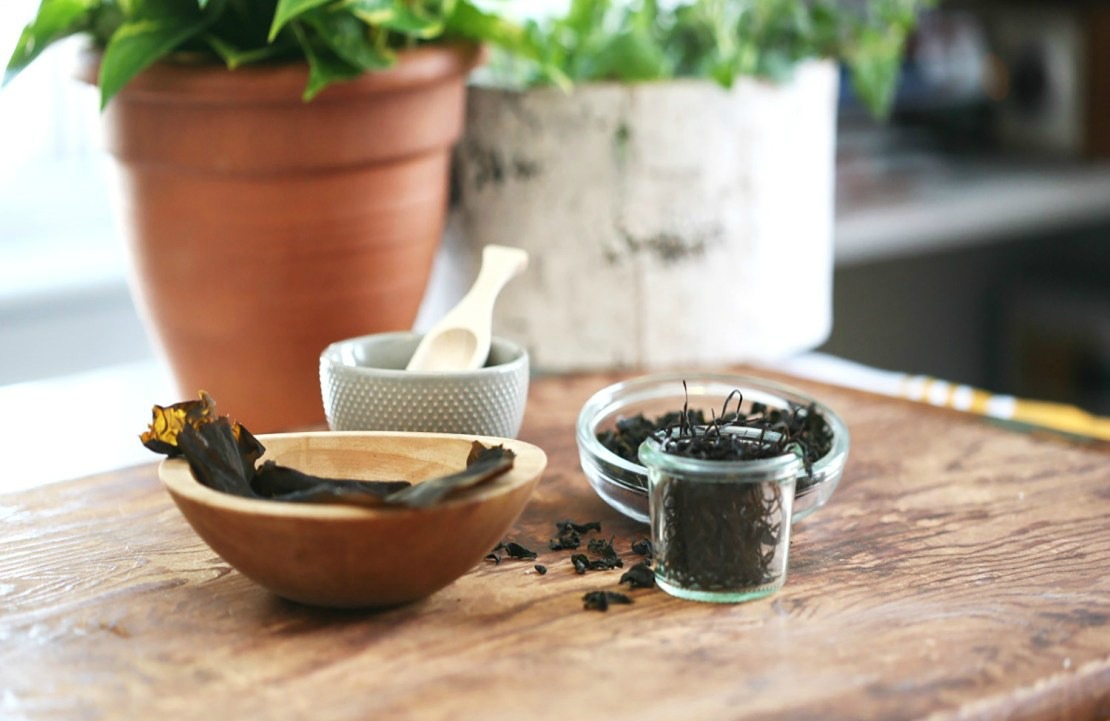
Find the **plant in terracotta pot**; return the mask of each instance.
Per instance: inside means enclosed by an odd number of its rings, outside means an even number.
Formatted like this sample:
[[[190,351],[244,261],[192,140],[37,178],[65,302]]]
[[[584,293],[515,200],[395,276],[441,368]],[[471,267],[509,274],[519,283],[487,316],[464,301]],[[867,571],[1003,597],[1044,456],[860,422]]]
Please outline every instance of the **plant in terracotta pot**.
[[[94,43],[80,76],[99,86],[108,147],[119,171],[119,212],[133,259],[133,287],[142,313],[165,352],[183,393],[206,389],[251,427],[273,431],[323,420],[317,375],[319,352],[331,341],[371,332],[411,328],[443,228],[450,150],[463,128],[465,78],[479,60],[481,42],[514,44],[519,29],[465,0],[43,0],[37,14],[24,31],[7,66],[8,81],[54,41],[71,34],[87,34]]]
[[[528,347],[534,368],[557,372],[596,368],[720,364],[785,355],[821,344],[830,331],[835,133],[840,62],[848,68],[857,94],[879,116],[889,107],[904,44],[921,4],[918,0],[679,0],[670,4],[648,0],[573,0],[565,14],[526,22],[526,34],[540,63],[522,56],[496,58],[468,99],[467,131],[456,151],[459,204],[451,227],[457,228],[465,261],[483,244],[514,242],[533,257],[532,283],[508,287],[496,313],[498,323]]]

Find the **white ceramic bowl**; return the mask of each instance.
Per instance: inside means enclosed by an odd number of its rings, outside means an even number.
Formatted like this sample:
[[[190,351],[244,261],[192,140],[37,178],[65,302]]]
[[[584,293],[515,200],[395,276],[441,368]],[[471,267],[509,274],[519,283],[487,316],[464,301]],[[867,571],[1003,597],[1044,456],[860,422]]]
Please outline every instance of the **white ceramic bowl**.
[[[471,371],[408,372],[405,368],[421,339],[421,334],[403,332],[370,335],[332,343],[320,356],[320,377],[323,403],[328,424],[332,431],[398,431],[469,434],[515,438],[523,419],[529,383],[529,356],[521,346],[501,338],[493,338],[489,362],[485,367]]]

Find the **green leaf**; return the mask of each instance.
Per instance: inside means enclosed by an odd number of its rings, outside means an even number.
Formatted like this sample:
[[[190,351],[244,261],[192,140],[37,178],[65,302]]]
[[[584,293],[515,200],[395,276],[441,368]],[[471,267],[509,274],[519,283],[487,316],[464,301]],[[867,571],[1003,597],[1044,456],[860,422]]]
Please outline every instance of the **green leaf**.
[[[664,53],[647,32],[630,30],[617,35],[597,51],[593,73],[595,79],[614,79],[626,82],[648,81],[668,77],[667,59]]]
[[[496,15],[482,11],[467,0],[460,0],[448,17],[446,23],[446,31],[456,36],[479,42],[490,42],[519,56],[535,60],[540,58],[539,49],[524,28]]]
[[[278,0],[268,37],[271,42],[276,38],[278,33],[286,24],[313,9],[331,2],[333,0]]]
[[[44,49],[57,40],[85,29],[91,24],[95,8],[99,4],[99,0],[43,0],[33,21],[25,27],[8,62],[1,85],[6,85],[39,55]]]
[[[353,79],[362,74],[362,70],[344,60],[326,46],[316,45],[300,22],[293,22],[292,27],[308,61],[310,71],[308,83],[303,95],[305,102],[309,101],[330,84]]]
[[[860,36],[858,47],[848,56],[847,61],[851,74],[853,87],[863,104],[878,118],[886,118],[889,114],[898,81],[904,41],[904,35],[890,34],[877,29],[869,29]]]
[[[344,0],[342,7],[351,12],[368,25],[376,25],[392,16],[394,5],[394,0]]]
[[[205,34],[204,40],[225,63],[229,70],[234,70],[241,66],[283,56],[288,51],[288,47],[280,43],[274,43],[258,48],[243,50],[213,33]]]
[[[343,60],[364,71],[385,69],[393,65],[396,56],[384,48],[380,48],[371,37],[367,27],[362,21],[352,15],[334,12],[320,12],[306,15],[304,21],[312,26],[321,39]]]
[[[200,33],[209,22],[202,14],[191,17],[170,16],[129,21],[120,26],[105,49],[100,72],[101,110],[105,107],[111,98],[140,72],[172,51],[186,40]]]
[[[431,14],[418,10],[416,5],[410,5],[404,0],[347,0],[342,4],[344,8],[369,25],[382,27],[410,37],[425,39],[437,37],[443,33],[445,25],[445,18],[441,13]]]

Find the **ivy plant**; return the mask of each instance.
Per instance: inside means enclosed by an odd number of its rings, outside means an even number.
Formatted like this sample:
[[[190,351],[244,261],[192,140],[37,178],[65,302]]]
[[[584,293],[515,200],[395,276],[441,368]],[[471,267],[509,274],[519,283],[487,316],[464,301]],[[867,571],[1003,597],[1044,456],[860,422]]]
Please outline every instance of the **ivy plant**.
[[[728,87],[741,75],[783,80],[798,62],[813,57],[837,58],[849,67],[857,94],[879,116],[888,111],[904,46],[920,8],[931,0],[571,0],[565,13],[511,23],[503,10],[515,9],[511,0],[42,0],[36,17],[26,26],[6,67],[5,84],[51,44],[72,34],[87,34],[104,50],[99,80],[102,107],[141,70],[170,55],[208,58],[224,62],[230,70],[247,63],[306,60],[311,71],[303,96],[309,100],[330,84],[392,65],[398,49],[421,43],[460,40],[489,43],[499,49],[494,68],[502,81],[528,86],[553,83],[567,88],[574,83],[604,80],[640,82],[682,77],[708,78]]]
[[[99,80],[102,108],[126,84],[149,65],[171,55],[197,57],[223,61],[230,70],[247,63],[306,60],[310,71],[304,97],[309,100],[330,84],[393,65],[397,49],[427,42],[460,40],[494,43],[524,55],[531,51],[522,29],[466,0],[42,0],[36,16],[24,29],[5,69],[5,85],[55,41],[74,34],[88,34],[103,51]]]
[[[549,83],[563,84],[605,80],[639,82],[682,77],[708,78],[728,87],[740,76],[755,76],[777,81],[786,79],[798,62],[811,58],[833,58],[848,66],[857,95],[877,116],[889,112],[906,40],[915,24],[919,11],[931,0],[625,0],[571,0],[565,13],[523,22],[526,51],[499,55],[494,66],[498,82],[528,86]]]

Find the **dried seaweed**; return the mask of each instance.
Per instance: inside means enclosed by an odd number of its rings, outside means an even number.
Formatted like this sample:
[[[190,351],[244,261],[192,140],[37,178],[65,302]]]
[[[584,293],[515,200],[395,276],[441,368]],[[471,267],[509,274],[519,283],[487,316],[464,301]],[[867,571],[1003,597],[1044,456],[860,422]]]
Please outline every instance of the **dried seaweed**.
[[[631,588],[650,588],[655,586],[655,576],[653,571],[647,562],[641,562],[631,567],[628,571],[623,573],[619,581],[620,584],[628,583]]]
[[[555,538],[550,539],[549,544],[550,550],[575,550],[580,547],[582,534],[592,531],[601,532],[601,524],[598,520],[581,524],[568,520],[556,522],[558,534]]]
[[[428,507],[440,501],[449,494],[484,483],[509,471],[513,465],[516,454],[500,445],[486,448],[479,441],[474,441],[464,470],[443,477],[430,479],[393,493],[384,498],[385,504],[412,507]]]
[[[613,429],[599,432],[596,437],[604,447],[629,462],[639,465],[638,450],[643,441],[654,434],[685,428],[715,428],[725,436],[720,448],[707,448],[705,458],[711,458],[716,451],[735,460],[768,458],[793,452],[803,459],[805,475],[798,478],[797,492],[803,491],[815,482],[812,472],[812,465],[832,451],[833,431],[815,404],[801,405],[788,402],[784,408],[771,407],[759,402],[752,402],[745,413],[743,409],[743,394],[735,389],[725,400],[720,414],[707,419],[703,410],[689,409],[687,401],[682,410],[673,411],[649,419],[642,414],[618,419]],[[728,429],[752,428],[776,440],[757,446],[746,441],[739,457],[734,450],[725,446],[741,436],[729,434]],[[646,490],[646,478],[641,473],[616,473],[623,481]],[[736,401],[734,410],[728,409],[735,397]]]
[[[632,604],[633,600],[628,596],[622,593],[610,591],[594,591],[586,593],[583,597],[583,609],[588,610],[607,611],[610,605],[619,604]]]
[[[288,502],[331,503],[366,506],[388,505],[414,507],[430,506],[459,490],[470,488],[499,476],[512,468],[515,454],[502,446],[488,448],[476,441],[471,445],[464,470],[440,478],[430,479],[415,485],[407,481],[366,481],[318,477],[268,461],[257,464],[266,449],[246,428],[217,413],[215,401],[202,390],[199,400],[184,402],[165,407],[153,406],[151,424],[139,438],[149,450],[171,457],[183,457],[189,464],[195,478],[204,485],[222,492],[245,497]]]

